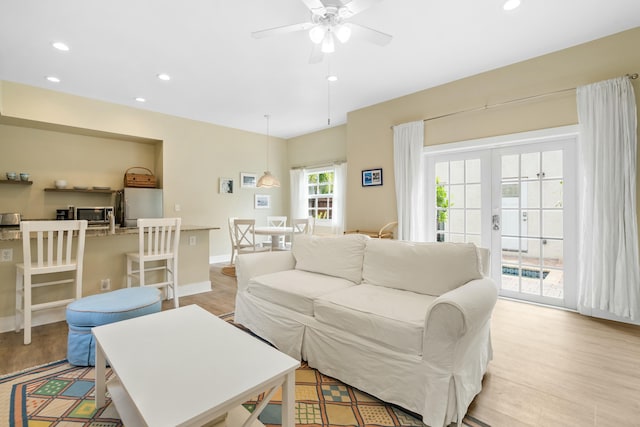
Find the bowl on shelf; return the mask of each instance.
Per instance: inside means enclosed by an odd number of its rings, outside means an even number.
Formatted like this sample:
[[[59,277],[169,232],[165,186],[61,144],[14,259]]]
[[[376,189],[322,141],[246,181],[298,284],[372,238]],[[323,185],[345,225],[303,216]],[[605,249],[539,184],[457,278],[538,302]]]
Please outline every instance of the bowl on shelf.
[[[65,180],[55,180],[55,187],[58,189],[62,189],[66,188],[67,184],[67,181]]]
[[[30,177],[30,174],[28,173],[20,173],[20,180],[23,181],[28,181]]]
[[[10,180],[17,180],[17,176],[16,172],[7,172],[6,175],[7,179]]]

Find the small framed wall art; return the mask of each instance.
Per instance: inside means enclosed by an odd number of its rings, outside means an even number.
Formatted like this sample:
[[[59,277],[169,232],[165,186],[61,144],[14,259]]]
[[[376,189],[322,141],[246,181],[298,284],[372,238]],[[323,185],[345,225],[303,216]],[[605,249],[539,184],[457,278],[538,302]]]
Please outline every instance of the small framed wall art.
[[[221,176],[220,180],[219,189],[220,194],[232,194],[234,189],[234,184],[233,179],[229,178],[222,178]]]
[[[255,209],[269,209],[270,207],[270,195],[256,194],[255,196],[255,200],[254,205]]]
[[[251,173],[245,173],[241,172],[240,175],[241,184],[241,188],[256,188],[257,178],[257,174]]]
[[[376,169],[368,169],[362,171],[362,187],[375,186],[383,186],[383,177],[381,167]]]

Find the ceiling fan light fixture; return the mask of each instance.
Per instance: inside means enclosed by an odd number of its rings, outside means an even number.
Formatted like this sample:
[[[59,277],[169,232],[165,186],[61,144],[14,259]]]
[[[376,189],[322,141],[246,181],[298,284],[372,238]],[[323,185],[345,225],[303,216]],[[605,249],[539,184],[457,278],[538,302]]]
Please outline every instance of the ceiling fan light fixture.
[[[335,44],[334,40],[333,35],[331,31],[327,31],[322,41],[321,50],[324,53],[333,53],[335,50]]]
[[[335,34],[339,41],[344,44],[345,43],[350,39],[351,35],[351,28],[346,25],[342,24],[337,26],[335,30]]]
[[[325,36],[326,32],[326,29],[321,25],[317,25],[312,28],[311,28],[309,32],[309,36],[312,42],[316,44],[320,44],[323,40]]]
[[[521,3],[521,0],[506,0],[503,6],[503,9],[506,11],[510,11],[515,9],[519,7]]]

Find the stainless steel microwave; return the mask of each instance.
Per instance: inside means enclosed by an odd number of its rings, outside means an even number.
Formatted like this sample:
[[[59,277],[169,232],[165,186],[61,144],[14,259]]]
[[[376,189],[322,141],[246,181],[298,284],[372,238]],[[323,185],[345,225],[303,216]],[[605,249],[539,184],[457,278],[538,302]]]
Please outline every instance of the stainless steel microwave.
[[[78,220],[87,220],[89,225],[108,225],[110,221],[110,217],[114,214],[114,208],[110,206],[108,207],[75,207],[75,213],[74,218]]]

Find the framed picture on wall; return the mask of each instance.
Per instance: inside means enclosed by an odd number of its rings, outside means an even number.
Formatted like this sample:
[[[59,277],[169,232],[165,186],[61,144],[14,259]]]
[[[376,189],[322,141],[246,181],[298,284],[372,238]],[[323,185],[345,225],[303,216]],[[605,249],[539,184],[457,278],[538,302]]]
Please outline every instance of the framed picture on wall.
[[[221,176],[219,186],[219,190],[220,194],[232,194],[234,189],[234,184],[233,179],[229,178],[222,178]]]
[[[269,209],[270,207],[270,195],[255,194],[255,200],[254,205],[255,209]]]
[[[257,174],[251,173],[242,173],[241,171],[240,175],[241,183],[241,188],[256,188],[257,178]]]
[[[362,187],[373,186],[383,186],[383,181],[382,168],[376,169],[370,169],[362,171]]]

